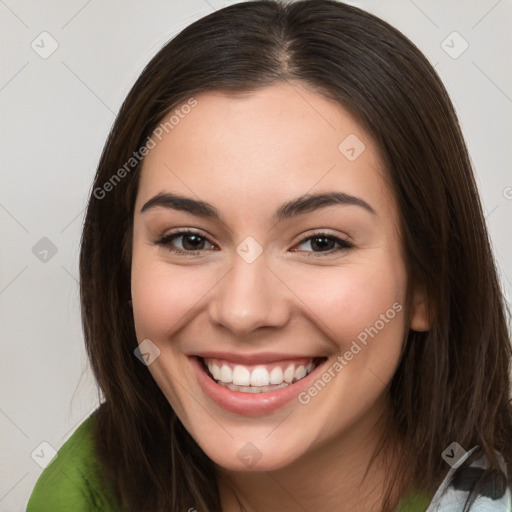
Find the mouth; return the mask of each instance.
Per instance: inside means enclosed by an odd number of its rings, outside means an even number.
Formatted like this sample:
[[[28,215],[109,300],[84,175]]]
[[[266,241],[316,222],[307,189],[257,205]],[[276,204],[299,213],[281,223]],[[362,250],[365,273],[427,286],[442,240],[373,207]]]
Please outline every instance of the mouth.
[[[288,404],[299,403],[297,399],[300,393],[312,386],[328,362],[328,357],[302,356],[266,353],[256,355],[236,354],[224,352],[193,354],[189,359],[204,395],[223,410],[240,415],[256,417],[272,413]]]
[[[242,393],[266,393],[292,386],[306,377],[319,366],[326,361],[327,357],[303,357],[259,364],[250,364],[225,360],[212,357],[199,357],[203,370],[210,379],[220,386],[230,390]]]

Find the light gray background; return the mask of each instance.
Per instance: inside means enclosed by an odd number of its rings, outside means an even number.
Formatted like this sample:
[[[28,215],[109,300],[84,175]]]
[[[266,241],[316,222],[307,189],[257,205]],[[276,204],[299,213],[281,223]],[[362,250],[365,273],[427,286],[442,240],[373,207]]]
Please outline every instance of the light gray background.
[[[36,461],[42,462],[52,454],[45,442],[58,450],[78,425],[99,404],[96,391],[86,360],[80,323],[77,281],[79,239],[86,202],[99,155],[118,108],[145,64],[166,41],[191,22],[231,2],[192,0],[133,2],[89,0],[37,2],[33,0],[0,0],[2,64],[0,71],[1,138],[0,237],[0,277],[1,363],[0,388],[0,511],[24,511],[31,491],[42,469]],[[456,106],[473,161],[507,298],[512,290],[512,246],[510,235],[512,212],[512,72],[511,46],[512,0],[462,0],[447,2],[440,0],[363,0],[349,2],[382,17],[410,37],[428,57],[443,79]],[[46,60],[39,55],[50,50],[52,42],[43,32],[47,31],[59,46]],[[469,46],[460,56],[465,40]]]

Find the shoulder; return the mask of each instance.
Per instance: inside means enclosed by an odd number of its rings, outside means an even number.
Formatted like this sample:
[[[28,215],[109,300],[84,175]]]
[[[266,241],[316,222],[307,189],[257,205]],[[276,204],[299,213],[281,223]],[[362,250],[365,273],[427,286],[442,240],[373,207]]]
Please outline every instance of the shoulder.
[[[422,492],[416,491],[418,492],[412,492],[406,495],[400,502],[396,508],[393,512],[424,512],[432,509],[428,506],[433,504],[431,502],[432,497]],[[493,510],[505,510],[502,506],[501,508],[492,509]],[[510,508],[511,509],[506,509],[512,511],[512,498]],[[492,510],[488,509],[485,510]]]
[[[402,499],[397,507],[394,512],[424,512],[428,507],[430,502],[430,498],[427,494],[420,492],[411,492]]]
[[[121,511],[100,475],[100,463],[96,456],[93,434],[93,428],[96,411],[82,422],[69,439],[63,444],[50,464],[43,470],[34,487],[28,503],[26,512],[37,512],[50,511],[55,512],[71,510],[79,512]]]

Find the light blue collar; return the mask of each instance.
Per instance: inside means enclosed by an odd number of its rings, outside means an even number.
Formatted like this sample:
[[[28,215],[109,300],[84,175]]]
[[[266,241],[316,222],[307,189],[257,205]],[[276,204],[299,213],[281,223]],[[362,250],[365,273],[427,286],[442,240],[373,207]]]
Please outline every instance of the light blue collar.
[[[459,480],[462,474],[455,475],[458,467],[473,453],[480,447],[477,445],[467,452],[457,458],[456,463],[452,465],[445,478],[437,490],[429,506],[425,512],[462,512],[464,507],[465,502],[471,491],[462,489],[455,480]],[[492,497],[484,495],[479,495],[474,502],[470,509],[471,512],[511,512],[511,494],[510,489],[507,484],[506,490],[502,496],[492,498]],[[483,455],[471,463],[464,473],[468,470],[474,472],[479,469],[487,469],[487,459]],[[497,453],[499,460],[501,469],[505,478],[507,477],[507,470],[502,455]],[[453,447],[450,452],[453,456]]]

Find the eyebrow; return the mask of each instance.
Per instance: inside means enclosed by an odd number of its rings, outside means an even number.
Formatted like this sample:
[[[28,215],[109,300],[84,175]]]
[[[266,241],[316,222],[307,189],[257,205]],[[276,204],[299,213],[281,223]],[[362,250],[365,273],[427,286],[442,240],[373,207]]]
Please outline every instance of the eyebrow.
[[[298,197],[287,202],[280,206],[273,215],[274,222],[280,222],[298,215],[317,210],[334,205],[352,206],[356,206],[360,207],[373,215],[377,215],[372,206],[362,199],[358,197],[341,192],[334,191],[330,192],[306,195]],[[161,192],[146,202],[141,209],[140,213],[144,212],[157,207],[161,207],[188,212],[195,215],[216,219],[223,221],[222,217],[217,208],[206,202],[179,195],[166,192]]]

